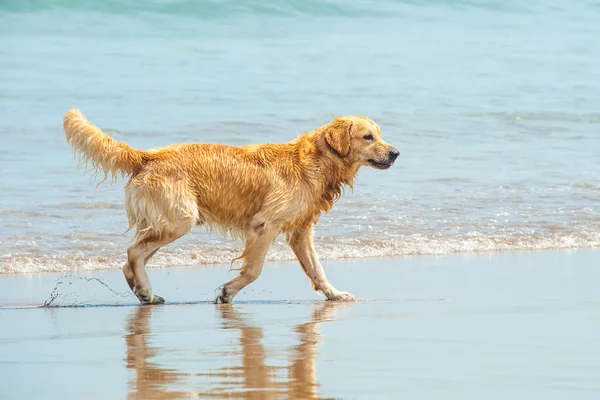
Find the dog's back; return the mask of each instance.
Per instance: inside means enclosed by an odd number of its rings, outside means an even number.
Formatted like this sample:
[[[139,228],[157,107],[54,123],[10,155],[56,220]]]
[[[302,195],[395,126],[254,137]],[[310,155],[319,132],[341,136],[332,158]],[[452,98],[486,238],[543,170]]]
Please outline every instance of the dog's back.
[[[136,229],[137,239],[160,237],[166,233],[187,231],[194,225],[206,225],[210,228],[236,236],[242,236],[254,219],[268,219],[282,225],[293,225],[298,218],[304,219],[309,198],[315,195],[308,188],[298,150],[299,142],[295,141],[288,144],[268,144],[239,147],[217,144],[180,144],[140,151],[115,140],[90,123],[78,110],[71,110],[65,116],[65,131],[68,140],[84,162],[89,162],[96,171],[115,176],[120,174],[131,178],[126,186],[125,205],[129,220],[129,229]]]

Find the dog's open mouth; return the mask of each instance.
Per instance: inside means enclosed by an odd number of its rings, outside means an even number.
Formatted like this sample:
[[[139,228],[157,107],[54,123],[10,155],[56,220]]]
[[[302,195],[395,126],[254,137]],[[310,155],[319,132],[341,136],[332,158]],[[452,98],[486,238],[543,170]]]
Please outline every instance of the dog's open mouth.
[[[379,162],[372,159],[368,159],[368,161],[370,164],[372,166],[378,169],[387,169],[391,167],[394,163],[393,161],[391,162],[385,161],[387,162]]]

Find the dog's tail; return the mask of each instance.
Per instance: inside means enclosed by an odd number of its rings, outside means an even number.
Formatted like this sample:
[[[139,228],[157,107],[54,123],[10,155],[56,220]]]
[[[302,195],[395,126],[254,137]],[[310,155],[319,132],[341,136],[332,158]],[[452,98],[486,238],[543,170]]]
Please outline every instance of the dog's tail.
[[[64,115],[64,128],[66,139],[80,159],[81,164],[91,164],[92,169],[97,173],[103,172],[106,178],[110,173],[114,179],[120,174],[125,176],[133,174],[137,170],[145,163],[145,152],[133,148],[123,142],[119,142],[103,132],[97,127],[88,121],[84,115],[77,109],[71,109]]]

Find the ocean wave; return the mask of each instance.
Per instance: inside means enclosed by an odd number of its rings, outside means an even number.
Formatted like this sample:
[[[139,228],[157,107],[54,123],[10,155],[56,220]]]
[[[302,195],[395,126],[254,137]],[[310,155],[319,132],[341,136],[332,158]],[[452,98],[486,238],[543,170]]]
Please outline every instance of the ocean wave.
[[[493,118],[505,121],[525,121],[564,122],[587,123],[600,123],[600,113],[595,112],[579,113],[549,112],[480,112],[478,113],[474,113],[466,114],[467,117],[478,118]]]
[[[440,256],[458,253],[545,250],[600,247],[600,232],[583,231],[566,234],[487,236],[474,232],[469,234],[452,237],[419,234],[390,236],[385,238],[375,238],[366,237],[347,239],[340,238],[315,240],[315,246],[321,259],[346,259],[430,255]],[[0,274],[91,271],[109,269],[120,269],[124,263],[125,249],[121,252],[113,252],[109,254],[94,255],[80,251],[42,252],[31,252],[13,253],[0,255]],[[161,250],[149,263],[148,268],[159,268],[168,266],[189,267],[205,265],[228,264],[242,253],[241,244],[234,242],[230,247],[222,244],[191,245],[187,244],[179,248]],[[278,240],[271,248],[267,256],[268,262],[287,261],[296,259],[292,252],[282,240]]]
[[[441,7],[449,11],[475,9],[503,12],[520,12],[527,11],[527,5],[519,2],[509,2],[474,0],[460,0],[456,1],[444,0],[427,1],[419,0],[388,0],[379,2],[331,0],[326,1],[314,0],[250,0],[246,1],[232,0],[151,0],[142,2],[131,0],[91,0],[83,1],[67,0],[56,2],[41,0],[6,0],[0,3],[0,10],[12,12],[35,12],[45,10],[75,11],[125,15],[149,14],[154,15],[179,15],[185,17],[216,18],[240,15],[263,16],[286,16],[291,17],[310,16],[359,17],[371,16],[386,17],[403,16],[408,10],[423,7]]]
[[[49,207],[61,209],[98,209],[121,210],[124,208],[124,204],[118,202],[96,201],[90,202],[74,202],[58,203]]]

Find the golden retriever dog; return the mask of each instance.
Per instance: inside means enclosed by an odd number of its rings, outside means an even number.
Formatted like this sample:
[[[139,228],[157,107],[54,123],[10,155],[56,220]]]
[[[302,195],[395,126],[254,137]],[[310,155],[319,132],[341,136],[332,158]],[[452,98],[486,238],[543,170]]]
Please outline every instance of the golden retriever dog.
[[[165,300],[152,292],[145,266],[149,259],[162,247],[185,235],[196,225],[202,225],[245,240],[245,248],[239,259],[244,259],[239,275],[222,286],[214,303],[230,303],[236,294],[260,275],[268,248],[278,235],[285,233],[288,243],[316,291],[325,295],[328,300],[354,301],[350,293],[338,290],[329,282],[316,254],[313,244],[313,227],[322,212],[328,212],[341,194],[344,186],[351,187],[361,165],[384,170],[391,167],[399,154],[398,150],[383,140],[378,125],[368,118],[356,116],[340,117],[285,144],[262,144],[237,147],[219,144],[178,144],[142,151],[117,141],[89,122],[79,110],[72,109],[63,116],[66,138],[83,164],[90,164],[94,171],[114,178],[120,175],[129,177],[125,190],[125,206],[129,221],[129,229],[135,228],[136,232],[133,245],[127,249],[127,261],[122,269],[127,283],[142,304],[162,304]]]

